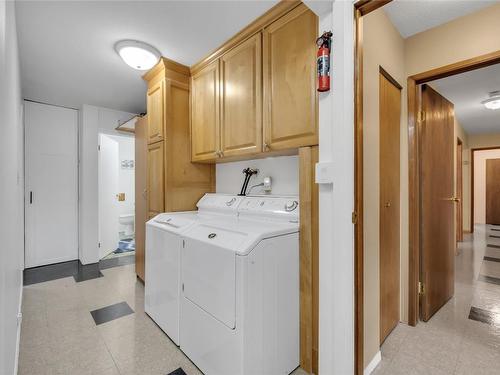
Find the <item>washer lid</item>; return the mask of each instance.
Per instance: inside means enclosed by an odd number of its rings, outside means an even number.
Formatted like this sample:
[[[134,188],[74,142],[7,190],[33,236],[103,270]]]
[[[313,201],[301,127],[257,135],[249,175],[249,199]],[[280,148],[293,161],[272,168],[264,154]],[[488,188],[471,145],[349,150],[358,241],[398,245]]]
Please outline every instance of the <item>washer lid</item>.
[[[187,211],[189,212],[162,213],[156,216],[147,222],[146,225],[152,226],[161,229],[173,232],[181,232],[185,230],[195,223],[198,219],[197,213],[194,211]]]

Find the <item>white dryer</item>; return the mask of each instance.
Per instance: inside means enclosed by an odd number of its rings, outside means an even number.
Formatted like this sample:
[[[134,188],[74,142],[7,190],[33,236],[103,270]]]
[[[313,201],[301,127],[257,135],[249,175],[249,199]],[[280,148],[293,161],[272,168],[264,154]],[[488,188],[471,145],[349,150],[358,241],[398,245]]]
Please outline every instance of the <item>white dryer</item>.
[[[180,348],[207,375],[285,375],[293,371],[299,364],[299,213],[297,197],[247,197],[239,204],[237,220],[228,220],[222,217],[197,223],[183,233],[182,268],[181,274],[182,286],[180,329]]]
[[[182,240],[180,235],[200,220],[206,220],[212,217],[237,217],[237,208],[243,197],[220,194],[207,194],[198,201],[198,211],[163,213],[146,222],[145,278],[145,311],[171,339],[175,343],[179,345],[180,276],[180,269]]]

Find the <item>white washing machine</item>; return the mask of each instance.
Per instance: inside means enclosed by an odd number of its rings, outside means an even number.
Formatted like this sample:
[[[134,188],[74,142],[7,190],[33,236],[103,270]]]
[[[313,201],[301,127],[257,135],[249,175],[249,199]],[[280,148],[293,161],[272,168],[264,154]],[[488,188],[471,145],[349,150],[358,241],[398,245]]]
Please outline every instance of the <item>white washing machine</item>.
[[[161,213],[146,223],[145,278],[145,311],[171,339],[175,343],[179,345],[180,276],[180,269],[182,240],[180,236],[197,222],[201,220],[207,220],[213,217],[237,218],[237,208],[243,197],[220,194],[207,194],[198,201],[198,211],[166,213]]]
[[[264,197],[247,197],[239,204],[237,221],[222,217],[197,223],[182,234],[183,241],[181,274],[182,286],[180,328],[180,348],[207,375],[286,375],[299,366],[299,210],[297,197]]]

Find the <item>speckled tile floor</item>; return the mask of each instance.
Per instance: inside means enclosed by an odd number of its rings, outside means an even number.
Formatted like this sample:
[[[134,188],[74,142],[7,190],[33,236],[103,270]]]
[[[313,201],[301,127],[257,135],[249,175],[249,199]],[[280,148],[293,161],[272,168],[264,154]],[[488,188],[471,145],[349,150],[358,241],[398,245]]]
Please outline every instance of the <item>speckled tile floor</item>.
[[[202,374],[144,312],[144,286],[136,278],[133,264],[101,270],[104,277],[78,282],[72,276],[25,286],[23,291],[22,320],[19,366],[18,375],[166,375],[180,367],[189,375]],[[98,317],[95,322],[90,311],[98,311]],[[306,375],[299,369],[292,374],[297,375]],[[132,309],[133,313],[128,310],[126,304]]]
[[[460,375],[500,375],[500,313],[500,285],[494,283],[482,281],[481,275],[500,279],[500,263],[493,260],[484,260],[484,256],[500,257],[500,251],[490,251],[486,244],[497,243],[489,235],[496,232],[482,226],[477,226],[474,235],[465,235],[464,242],[459,245],[459,254],[456,258],[456,271],[455,296],[437,313],[427,323],[421,322],[415,328],[400,324],[385,341],[381,349],[382,361],[372,374],[379,375],[396,375],[400,374],[427,375],[455,374]],[[477,317],[478,314],[471,314],[472,306],[489,314],[488,323],[470,319],[470,315]]]

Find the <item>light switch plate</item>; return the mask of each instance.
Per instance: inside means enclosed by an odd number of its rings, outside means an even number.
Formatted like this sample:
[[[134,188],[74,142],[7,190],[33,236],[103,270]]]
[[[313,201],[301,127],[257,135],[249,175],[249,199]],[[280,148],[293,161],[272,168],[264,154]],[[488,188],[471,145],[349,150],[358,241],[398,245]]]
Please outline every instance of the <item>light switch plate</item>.
[[[334,165],[333,162],[318,162],[320,163],[316,163],[315,170],[315,182],[318,184],[329,184],[333,183],[333,169]]]

